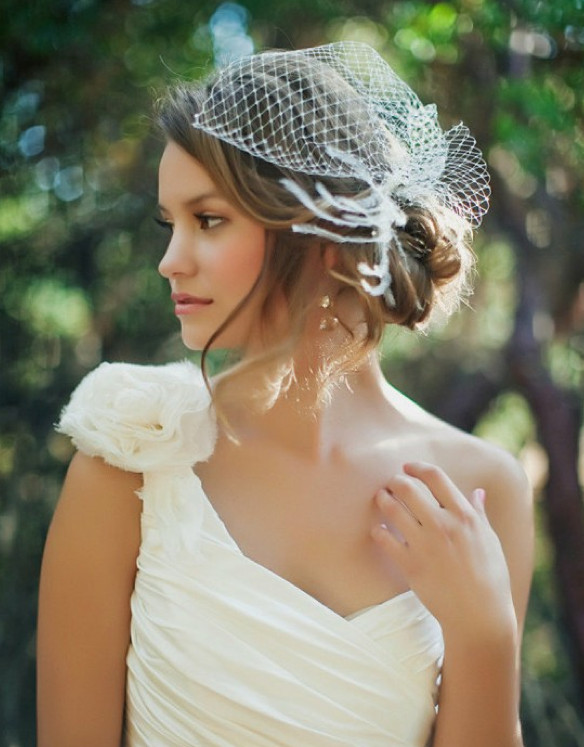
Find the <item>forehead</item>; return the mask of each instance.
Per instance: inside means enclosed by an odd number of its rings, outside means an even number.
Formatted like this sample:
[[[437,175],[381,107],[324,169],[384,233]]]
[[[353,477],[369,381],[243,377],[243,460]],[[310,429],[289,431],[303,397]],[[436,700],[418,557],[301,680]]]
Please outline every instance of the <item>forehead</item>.
[[[207,170],[193,157],[178,145],[171,141],[166,146],[161,157],[159,168],[159,195],[172,195],[173,199],[191,200],[202,194],[217,192],[216,186]]]

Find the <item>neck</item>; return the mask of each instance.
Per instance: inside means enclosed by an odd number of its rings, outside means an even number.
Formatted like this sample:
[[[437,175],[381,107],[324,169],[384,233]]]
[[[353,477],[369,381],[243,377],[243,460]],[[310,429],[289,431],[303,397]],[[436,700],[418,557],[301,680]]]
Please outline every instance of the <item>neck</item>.
[[[311,369],[309,365],[300,366],[295,379],[286,390],[279,395],[271,408],[264,412],[256,412],[249,409],[238,408],[236,412],[227,412],[228,418],[239,438],[246,441],[251,439],[280,445],[284,449],[292,451],[310,460],[325,459],[335,448],[350,447],[352,433],[364,419],[375,421],[386,408],[385,383],[376,355],[371,353],[358,370],[347,375],[342,382],[332,384],[324,402],[317,403],[319,393],[314,375],[310,374]]]

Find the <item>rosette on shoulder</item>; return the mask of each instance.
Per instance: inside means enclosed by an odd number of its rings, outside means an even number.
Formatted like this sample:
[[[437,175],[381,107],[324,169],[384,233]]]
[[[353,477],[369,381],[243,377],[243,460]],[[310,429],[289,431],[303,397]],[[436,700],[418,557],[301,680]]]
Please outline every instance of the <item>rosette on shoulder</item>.
[[[216,437],[216,425],[208,393],[199,368],[187,361],[159,366],[148,366],[120,363],[104,363],[85,377],[74,392],[69,403],[63,410],[57,430],[70,436],[75,446],[87,455],[101,457],[111,465],[128,471],[144,473],[154,470],[172,470],[206,460],[212,453]]]

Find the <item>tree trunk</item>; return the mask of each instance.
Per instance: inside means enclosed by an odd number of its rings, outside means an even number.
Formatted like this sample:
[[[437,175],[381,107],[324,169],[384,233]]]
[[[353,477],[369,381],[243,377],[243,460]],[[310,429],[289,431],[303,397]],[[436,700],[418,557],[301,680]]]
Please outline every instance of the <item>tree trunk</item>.
[[[509,345],[509,358],[510,372],[517,388],[527,400],[536,420],[540,442],[546,452],[549,463],[549,473],[545,491],[544,507],[549,531],[554,550],[554,566],[567,627],[573,643],[574,666],[584,692],[584,512],[578,474],[579,438],[582,422],[580,404],[575,397],[555,384],[542,362],[540,346],[534,335],[534,317],[537,307],[537,290],[525,267],[518,273],[522,280],[521,297],[517,314],[515,331]]]

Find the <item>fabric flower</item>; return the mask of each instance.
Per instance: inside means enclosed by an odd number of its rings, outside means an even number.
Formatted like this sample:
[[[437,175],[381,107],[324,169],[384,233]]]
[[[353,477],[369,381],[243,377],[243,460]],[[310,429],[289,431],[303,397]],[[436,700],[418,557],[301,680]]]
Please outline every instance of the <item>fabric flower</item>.
[[[121,363],[104,363],[85,377],[74,392],[69,403],[63,410],[57,430],[70,436],[75,446],[88,455],[101,457],[112,466],[135,472],[144,472],[188,466],[207,459],[212,453],[216,437],[216,425],[208,394],[200,369],[188,361],[160,366],[145,366]]]

